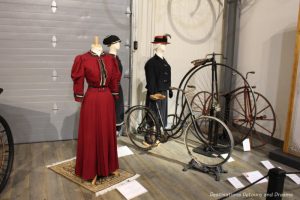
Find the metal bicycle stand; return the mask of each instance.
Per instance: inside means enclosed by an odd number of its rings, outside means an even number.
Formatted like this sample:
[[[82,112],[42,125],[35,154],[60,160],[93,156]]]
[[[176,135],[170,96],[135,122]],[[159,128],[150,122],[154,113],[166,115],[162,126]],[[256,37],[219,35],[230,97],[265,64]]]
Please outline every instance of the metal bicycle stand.
[[[205,173],[210,174],[214,176],[216,181],[220,181],[220,174],[223,173],[227,173],[228,171],[223,169],[222,165],[218,166],[209,166],[201,165],[198,163],[193,159],[184,167],[183,171],[188,171],[186,170],[191,169]]]

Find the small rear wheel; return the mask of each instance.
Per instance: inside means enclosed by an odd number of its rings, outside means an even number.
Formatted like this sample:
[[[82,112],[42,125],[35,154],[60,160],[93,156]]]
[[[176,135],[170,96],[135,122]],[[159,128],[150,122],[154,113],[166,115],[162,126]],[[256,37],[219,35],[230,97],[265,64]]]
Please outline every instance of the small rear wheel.
[[[253,148],[261,147],[270,142],[269,141],[273,136],[276,129],[276,117],[275,112],[271,104],[266,97],[265,97],[261,94],[257,92],[253,92],[255,93],[256,105],[257,109],[256,118],[254,125],[254,129],[250,135],[250,140],[252,149]]]
[[[150,109],[144,106],[138,106],[131,108],[128,112],[126,120],[126,132],[128,136],[134,145],[140,149],[147,151],[154,147],[156,147],[159,140],[160,131],[157,120],[156,121],[155,115]]]
[[[192,109],[195,115],[198,116],[205,115],[209,115],[209,110],[211,106],[211,93],[206,91],[201,91],[194,95],[191,101],[191,103]]]
[[[243,92],[239,92],[232,97],[230,101],[230,105],[231,119],[228,124],[232,129],[230,130],[238,130],[233,132],[233,136],[236,144],[240,144],[246,137],[249,137],[251,144],[251,148],[261,147],[265,145],[273,137],[276,127],[276,118],[274,110],[270,102],[264,96],[257,92],[254,92],[256,109],[256,117],[253,110],[254,101],[249,102],[251,103],[246,104],[244,94]],[[250,134],[247,133],[251,130]],[[251,100],[250,98],[247,100]],[[248,106],[251,105],[251,107]],[[250,128],[253,127],[253,129]]]

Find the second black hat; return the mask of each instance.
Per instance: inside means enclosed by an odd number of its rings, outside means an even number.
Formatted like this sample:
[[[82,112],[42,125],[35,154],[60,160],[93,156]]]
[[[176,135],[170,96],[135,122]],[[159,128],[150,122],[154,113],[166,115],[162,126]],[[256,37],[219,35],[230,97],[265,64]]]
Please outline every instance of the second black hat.
[[[109,45],[119,42],[121,42],[120,38],[118,36],[114,35],[110,35],[106,36],[103,40],[103,44],[105,45]]]

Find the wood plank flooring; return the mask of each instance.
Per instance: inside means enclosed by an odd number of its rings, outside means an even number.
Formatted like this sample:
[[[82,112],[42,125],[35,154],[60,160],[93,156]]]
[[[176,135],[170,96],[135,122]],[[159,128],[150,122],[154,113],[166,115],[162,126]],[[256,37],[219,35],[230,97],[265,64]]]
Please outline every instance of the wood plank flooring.
[[[181,140],[173,140],[161,145],[147,153],[139,151],[131,144],[127,137],[122,136],[117,139],[120,146],[127,145],[135,154],[119,158],[120,168],[142,175],[137,179],[149,192],[135,198],[137,200],[150,200],[154,199],[163,200],[201,200],[218,199],[224,194],[232,192],[236,190],[225,180],[229,177],[236,176],[244,185],[248,184],[247,180],[242,176],[243,172],[258,170],[264,175],[269,172],[260,164],[260,160],[269,160],[267,156],[269,151],[274,149],[275,147],[268,145],[260,149],[254,150],[250,152],[242,152],[241,147],[236,147],[233,153],[234,162],[226,163],[223,167],[228,170],[228,174],[222,174],[219,182],[215,181],[213,177],[197,171],[191,170],[185,172],[181,171],[190,159]],[[4,190],[0,195],[0,200],[81,200],[85,199],[118,200],[126,199],[116,190],[111,191],[101,196],[97,197],[92,193],[48,169],[44,166],[60,161],[74,157],[76,154],[76,140],[70,140],[68,141],[63,141],[15,145],[15,157],[13,169],[8,184]],[[251,186],[239,195],[227,199],[265,199],[265,197],[259,197],[267,191],[267,183]],[[286,177],[284,189],[284,199],[293,200],[300,199],[300,185],[297,185]],[[271,161],[275,166],[279,166],[288,171],[298,171],[275,161]]]

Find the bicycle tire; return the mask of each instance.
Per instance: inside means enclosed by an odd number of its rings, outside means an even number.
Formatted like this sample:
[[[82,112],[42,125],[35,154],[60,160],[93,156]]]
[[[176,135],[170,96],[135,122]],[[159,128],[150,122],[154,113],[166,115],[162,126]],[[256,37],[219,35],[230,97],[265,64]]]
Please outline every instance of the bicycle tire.
[[[267,144],[269,140],[273,137],[276,129],[276,115],[271,103],[270,103],[268,99],[260,93],[256,92],[254,92],[254,93],[256,97],[256,105],[257,109],[256,118],[254,126],[254,130],[250,136],[250,143],[252,148],[258,148],[263,146]]]
[[[126,122],[126,132],[131,141],[138,149],[142,150],[147,151],[157,146],[157,141],[159,140],[160,132],[160,127],[154,113],[147,107],[143,106],[134,106],[127,111]]]
[[[12,170],[14,155],[14,145],[13,138],[10,127],[9,126],[5,119],[1,116],[0,117],[0,160],[0,193],[2,192],[6,185],[8,181],[10,174]]]
[[[231,155],[234,145],[234,141],[230,129],[226,125],[226,124],[219,119],[215,117],[209,116],[204,116],[204,115],[195,119],[195,126],[192,121],[188,126],[185,132],[184,142],[189,155],[190,155],[193,160],[202,165],[210,167],[215,167],[220,166],[227,162]],[[213,134],[210,132],[210,130],[214,131],[214,137],[217,137],[217,143],[213,143],[207,139],[208,137],[203,135]],[[212,122],[214,128],[210,129],[208,128]],[[226,137],[223,137],[225,133]]]

